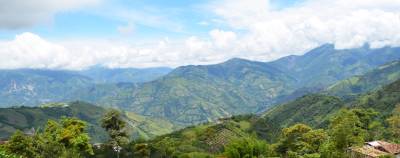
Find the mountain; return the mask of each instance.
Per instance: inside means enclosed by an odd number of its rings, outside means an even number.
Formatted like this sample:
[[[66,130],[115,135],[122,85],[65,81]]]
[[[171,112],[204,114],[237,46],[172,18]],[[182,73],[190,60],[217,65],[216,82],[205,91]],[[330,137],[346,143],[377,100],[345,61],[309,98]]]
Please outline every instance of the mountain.
[[[386,118],[391,114],[396,104],[400,107],[400,79],[380,89],[364,94],[352,101],[343,101],[339,98],[322,94],[313,94],[301,97],[291,102],[279,105],[271,109],[261,116],[251,115],[241,115],[223,119],[213,123],[209,123],[192,126],[183,129],[166,135],[160,136],[144,143],[151,148],[150,157],[161,157],[164,155],[171,155],[179,157],[194,155],[198,157],[216,157],[224,155],[224,151],[229,151],[229,147],[234,141],[238,152],[250,151],[247,153],[253,153],[258,151],[256,146],[262,147],[269,152],[273,151],[280,152],[280,146],[291,143],[294,148],[305,144],[298,138],[305,137],[310,140],[321,139],[325,140],[323,143],[330,141],[337,141],[334,139],[326,139],[326,137],[330,137],[333,130],[328,128],[329,120],[339,112],[341,108],[358,108],[353,111],[359,119],[367,118],[363,112],[369,112],[368,108],[372,108],[382,114],[374,119],[375,123],[384,123]],[[388,134],[386,125],[378,129],[368,129],[364,131],[369,134],[363,135],[366,140],[375,138],[368,138],[376,132],[380,134]],[[379,139],[393,140],[397,137],[385,136]],[[262,141],[267,140],[271,145],[269,146],[262,146]],[[300,136],[312,128],[315,129],[308,135]],[[281,141],[284,137],[288,137],[289,141]],[[292,126],[299,123],[307,124],[301,125]],[[318,149],[321,144],[315,144]],[[298,148],[302,153],[304,148]],[[368,122],[368,119],[366,119],[362,122]],[[280,155],[275,153],[275,157]],[[306,126],[310,124],[311,128]]]
[[[387,47],[376,49],[372,49],[367,45],[361,48],[341,50],[336,50],[333,45],[324,45],[300,56],[290,56],[270,62],[258,62],[235,58],[220,64],[208,65],[193,65],[178,67],[165,75],[154,78],[150,81],[142,83],[135,83],[136,79],[127,79],[136,75],[127,75],[131,72],[135,74],[135,70],[125,69],[118,69],[106,70],[97,67],[90,70],[80,72],[60,71],[49,71],[58,74],[56,78],[38,73],[19,73],[19,78],[9,73],[2,73],[4,84],[0,85],[1,105],[36,105],[41,103],[76,100],[82,100],[108,107],[115,107],[144,116],[158,118],[169,121],[177,127],[185,126],[210,121],[214,121],[222,117],[228,117],[233,115],[249,113],[259,113],[269,108],[273,105],[286,102],[311,92],[315,93],[338,81],[357,75],[363,74],[385,63],[400,59],[400,48]],[[20,70],[9,70],[12,74]],[[33,71],[42,71],[48,73],[47,70],[29,70]],[[114,83],[120,81],[131,81],[122,83]],[[13,90],[15,86],[19,91]]]
[[[324,45],[301,56],[292,56],[269,62],[258,62],[235,58],[220,64],[197,66],[192,65],[179,67],[168,74],[156,80],[139,85],[130,92],[126,91],[121,95],[115,96],[106,96],[107,99],[102,99],[102,103],[117,106],[129,111],[133,111],[146,116],[161,117],[180,125],[189,125],[207,121],[212,121],[218,118],[239,114],[261,112],[275,104],[285,102],[311,92],[317,92],[338,81],[357,75],[365,73],[385,63],[400,59],[400,48],[394,48],[386,47],[378,49],[371,49],[367,46],[355,49],[336,50],[333,45]]]
[[[364,94],[360,95],[349,100],[343,100],[337,97],[324,95],[325,94],[312,94],[301,97],[293,101],[283,104],[275,106],[261,116],[272,126],[277,129],[268,129],[267,132],[273,133],[282,128],[290,126],[300,122],[314,127],[322,128],[327,126],[330,118],[342,108],[362,108],[366,109],[370,108],[380,113],[383,118],[388,117],[397,106],[400,106],[400,79],[385,86],[378,90],[374,90]]]
[[[352,107],[371,108],[376,110],[384,115],[388,115],[392,113],[393,109],[397,108],[396,107],[396,106],[400,106],[400,80],[398,80],[378,90],[374,91],[364,94],[357,98],[352,101],[350,105]]]
[[[40,127],[43,127],[47,123],[48,119],[59,120],[62,116],[69,117],[76,117],[85,121],[88,122],[89,132],[95,141],[103,141],[107,138],[106,132],[100,127],[99,122],[101,116],[105,113],[105,109],[87,103],[81,102],[72,102],[70,103],[51,103],[44,105],[41,107],[22,107],[0,108],[0,137],[5,138],[9,137],[15,130],[19,130],[29,132],[34,128],[38,131]]]
[[[388,63],[378,67],[378,68],[371,71],[365,74],[352,77],[348,79],[343,80],[327,88],[327,93],[331,95],[339,96],[344,97],[342,96],[347,96],[347,97],[367,92],[376,89],[400,79],[400,61],[394,61],[389,63]]]
[[[34,106],[44,103],[76,100],[80,97],[76,97],[82,90],[93,89],[106,91],[113,91],[118,88],[125,82],[129,84],[154,80],[162,76],[171,71],[169,68],[157,68],[137,69],[133,68],[117,69],[112,69],[100,67],[96,67],[85,70],[79,71],[54,70],[44,69],[27,69],[5,70],[0,70],[0,107],[3,107],[19,105]],[[101,94],[96,94],[84,99],[93,103],[99,98],[105,96],[101,92],[97,92]]]
[[[76,72],[84,76],[86,76],[92,79],[95,83],[99,84],[104,83],[117,83],[126,82],[133,83],[148,82],[156,79],[167,74],[173,70],[171,68],[163,67],[145,68],[141,69],[135,68],[108,68],[97,66],[95,66],[88,69]]]
[[[165,118],[179,125],[189,125],[207,121],[213,121],[219,118],[231,116],[232,114],[249,113],[256,112],[263,109],[267,105],[272,104],[272,99],[276,97],[290,92],[290,88],[295,81],[294,79],[280,71],[262,62],[257,62],[240,59],[233,59],[221,64],[202,66],[189,66],[179,67],[167,75],[157,80],[140,85],[133,93],[130,104],[120,104],[120,107],[126,110],[133,111],[142,115]]]
[[[267,119],[271,122],[279,123],[279,128],[290,126],[300,122],[306,124],[310,125],[314,127],[320,127],[327,123],[329,115],[333,114],[345,105],[345,102],[338,98],[333,96],[329,96],[320,94],[309,94],[287,103],[276,106],[270,109],[266,113],[262,114],[270,119]]]
[[[294,55],[286,57],[270,62],[269,64],[285,72],[298,80],[298,85],[304,87],[313,87],[317,86],[324,87],[332,84],[340,80],[346,79],[355,75],[361,75],[377,67],[386,63],[400,59],[400,47],[385,47],[377,49],[371,49],[368,44],[360,48],[336,50],[333,44],[326,44],[322,46],[312,50],[301,56],[294,56]]]
[[[38,107],[20,107],[0,108],[0,139],[8,138],[13,133],[17,130],[28,132],[32,132],[32,129],[40,130],[45,125],[49,119],[58,120],[63,117],[75,117],[87,122],[88,124],[88,130],[93,142],[104,142],[108,137],[104,129],[101,128],[100,121],[107,109],[84,102],[80,101],[75,101],[68,103],[52,103],[44,104]],[[173,128],[171,123],[161,119],[144,117],[131,112],[124,112],[123,117],[127,123],[127,129],[129,134],[133,137],[139,137],[148,139],[160,135],[172,132],[176,128]]]
[[[28,105],[30,106],[37,105],[48,102],[55,102],[62,101],[64,97],[78,90],[88,86],[92,84],[92,80],[85,76],[80,75],[70,71],[52,70],[26,69],[19,69],[15,70],[0,70],[0,107],[20,105]]]

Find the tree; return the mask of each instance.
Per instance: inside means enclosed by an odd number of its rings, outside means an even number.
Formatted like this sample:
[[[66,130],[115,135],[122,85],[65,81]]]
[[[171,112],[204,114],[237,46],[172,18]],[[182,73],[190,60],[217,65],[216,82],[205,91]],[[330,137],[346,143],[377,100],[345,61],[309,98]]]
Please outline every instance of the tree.
[[[352,109],[351,112],[353,113],[359,118],[360,122],[360,127],[364,130],[366,131],[365,140],[370,141],[378,139],[381,139],[383,136],[382,132],[383,126],[380,121],[377,120],[380,113],[374,110],[375,109],[367,108],[369,109],[355,108],[357,109]]]
[[[273,156],[275,155],[271,147],[265,141],[259,140],[253,137],[244,137],[246,138],[241,138],[233,140],[227,145],[225,146],[224,151],[224,155],[230,158],[244,158],[261,157],[263,156],[268,157]]]
[[[101,125],[108,133],[110,137],[110,144],[113,146],[122,146],[127,144],[128,142],[128,138],[127,134],[125,130],[126,124],[126,122],[122,119],[121,114],[118,110],[113,109],[109,111],[108,111],[103,117],[101,121]]]
[[[282,155],[290,157],[302,157],[307,156],[305,157],[315,156],[316,153],[318,153],[321,145],[327,138],[327,135],[325,131],[321,129],[315,130],[308,126],[303,124],[297,124],[287,128],[282,129],[282,135],[278,143],[277,147],[277,151]]]
[[[308,152],[308,157],[312,156],[310,155],[316,155],[313,153],[319,153],[320,151],[320,147],[328,138],[328,136],[326,132],[322,129],[318,129],[316,130],[312,130],[304,134],[303,133],[303,138],[302,138],[305,143],[306,146],[302,149],[305,150],[307,154]]]
[[[163,139],[152,145],[160,156],[165,158],[172,157],[174,153],[176,150],[176,146],[179,146],[178,141],[174,140],[173,138],[167,137]]]
[[[61,124],[55,121],[51,120],[48,121],[42,133],[39,132],[32,136],[25,136],[22,132],[18,131],[14,134],[6,146],[7,151],[20,155],[24,157],[32,158],[36,157],[57,158],[77,158],[82,157],[86,154],[92,155],[93,153],[92,147],[90,143],[90,138],[86,132],[86,123],[78,119],[74,118],[62,118]]]
[[[90,139],[89,135],[85,132],[86,130],[86,124],[84,121],[74,118],[63,118],[61,121],[62,129],[59,133],[58,135],[59,139],[58,141],[62,143],[67,149],[71,149],[73,153],[74,152],[84,151],[84,152],[89,154],[93,154],[93,150],[91,144],[89,143]]]
[[[134,156],[136,157],[145,158],[149,158],[150,156],[150,149],[148,145],[149,144],[143,143],[138,143],[140,144],[135,144],[134,149]]]
[[[288,151],[296,152],[302,149],[304,145],[304,142],[302,141],[303,137],[303,133],[304,134],[312,130],[312,128],[306,125],[302,124],[297,124],[290,127],[282,129],[282,135],[280,141],[279,139],[279,144],[277,148],[277,150],[280,154],[285,155],[289,154],[288,153]],[[294,153],[290,154],[293,155]]]
[[[11,154],[7,153],[4,149],[0,148],[0,158],[23,158],[20,156],[18,156],[14,154]]]
[[[9,141],[6,145],[5,147],[8,152],[11,153],[19,155],[25,157],[29,158],[34,157],[37,155],[33,146],[33,141],[31,137],[27,136],[22,132],[18,130],[12,135]]]
[[[389,125],[389,129],[391,136],[393,140],[393,141],[398,142],[400,143],[400,105],[398,105],[396,109],[393,111],[393,115],[387,119],[387,121]]]
[[[331,137],[331,139],[335,147],[335,149],[342,153],[344,153],[345,149],[354,145],[358,145],[363,143],[364,141],[365,134],[365,130],[361,128],[361,123],[359,119],[356,114],[351,111],[346,109],[341,109],[331,121],[329,129],[329,133]]]

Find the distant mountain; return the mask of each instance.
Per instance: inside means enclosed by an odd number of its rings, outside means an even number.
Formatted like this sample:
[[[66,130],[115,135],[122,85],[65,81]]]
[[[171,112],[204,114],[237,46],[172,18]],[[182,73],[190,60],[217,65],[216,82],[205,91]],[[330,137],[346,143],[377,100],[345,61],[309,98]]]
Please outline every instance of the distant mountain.
[[[99,89],[113,91],[125,82],[131,85],[142,82],[154,80],[166,74],[172,70],[168,68],[157,68],[137,69],[133,68],[117,69],[111,69],[99,67],[95,67],[90,69],[81,71],[50,70],[48,69],[27,69],[5,70],[0,70],[0,107],[20,105],[33,106],[49,102],[69,101],[81,98],[76,94],[81,94],[82,90]],[[95,94],[84,99],[91,102],[96,102],[99,97],[106,96],[101,94]]]
[[[99,67],[80,72],[60,71],[49,71],[58,75],[46,75],[48,70],[28,70],[32,71],[43,71],[43,73],[15,73],[20,70],[9,70],[10,73],[0,72],[1,79],[0,90],[0,104],[4,106],[17,105],[36,105],[41,103],[76,100],[82,100],[108,107],[116,107],[145,116],[163,119],[172,122],[176,127],[180,127],[208,121],[214,121],[218,118],[247,113],[258,113],[264,111],[273,105],[291,100],[311,92],[315,93],[337,82],[355,75],[361,75],[385,63],[400,59],[400,48],[385,47],[378,49],[370,49],[367,45],[361,48],[341,50],[336,50],[333,45],[324,45],[301,56],[290,56],[270,62],[258,62],[235,58],[220,64],[196,66],[192,65],[179,67],[165,75],[146,75],[153,71],[167,73],[167,69],[156,70],[150,69],[148,73],[137,71],[133,69],[113,69],[109,70]],[[143,79],[136,79],[137,75],[143,75]],[[149,82],[137,83],[146,80]]]
[[[173,70],[170,68],[165,67],[145,68],[141,69],[135,68],[108,68],[97,66],[84,70],[76,72],[82,75],[86,76],[92,79],[95,83],[99,84],[104,83],[117,83],[124,82],[135,83],[146,82],[154,80],[171,72]]]
[[[83,120],[88,123],[88,130],[93,142],[104,142],[108,137],[106,132],[100,127],[100,121],[106,110],[104,108],[80,101],[74,101],[76,102],[64,103],[50,103],[42,105],[39,107],[22,107],[0,108],[0,138],[5,139],[12,135],[17,129],[28,133],[34,131],[32,129],[39,130],[47,123],[48,119],[57,120],[63,117],[75,117]],[[152,138],[158,135],[166,134],[175,130],[169,122],[161,119],[149,118],[129,112],[130,113],[123,113],[123,116],[127,122],[127,130],[133,137]]]
[[[161,117],[180,125],[189,125],[201,122],[217,120],[217,118],[246,113],[261,112],[273,104],[285,102],[311,92],[317,92],[340,80],[365,73],[385,63],[400,59],[400,48],[392,48],[388,47],[377,49],[371,49],[367,46],[355,49],[339,50],[334,49],[333,45],[324,45],[301,56],[290,56],[271,62],[258,62],[235,58],[221,64],[198,66],[187,66],[179,67],[167,75],[151,82],[145,83],[133,88],[131,92],[127,91],[120,95],[106,96],[107,99],[101,99],[102,103],[120,107],[129,111],[134,111],[145,116]]]
[[[327,88],[327,93],[332,95],[344,97],[344,96],[349,97],[376,89],[400,79],[400,61],[395,61],[388,63],[377,68],[363,75],[355,76],[348,79],[343,80]]]
[[[140,85],[132,94],[130,104],[119,104],[121,108],[139,113],[147,116],[162,117],[172,121],[177,124],[182,125],[189,125],[206,121],[213,121],[219,118],[231,116],[232,114],[249,113],[256,112],[271,104],[275,97],[289,93],[295,80],[284,73],[262,62],[257,62],[240,59],[233,59],[221,64],[202,66],[186,66],[177,68],[169,74],[157,80]]]
[[[48,102],[57,102],[63,100],[65,96],[67,96],[72,93],[79,90],[92,84],[92,80],[85,76],[80,75],[70,71],[50,70],[22,69],[16,70],[0,70],[0,107],[20,105],[31,105],[29,106],[37,105]]]
[[[363,47],[352,49],[346,49],[338,50],[333,47],[335,45],[327,44],[310,51],[302,56],[288,56],[269,63],[271,65],[292,76],[298,80],[298,86],[305,87],[313,87],[317,86],[324,87],[332,84],[340,80],[346,79],[355,75],[361,75],[377,67],[386,63],[400,59],[400,47],[385,47],[377,49],[370,49],[368,44]]]

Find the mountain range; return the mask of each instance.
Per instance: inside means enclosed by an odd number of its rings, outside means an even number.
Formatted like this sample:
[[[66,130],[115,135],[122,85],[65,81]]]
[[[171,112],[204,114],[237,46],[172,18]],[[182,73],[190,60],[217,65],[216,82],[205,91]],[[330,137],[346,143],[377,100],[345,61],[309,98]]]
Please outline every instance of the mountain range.
[[[335,49],[333,45],[327,44],[310,51],[300,56],[290,56],[269,62],[259,62],[235,58],[219,64],[209,65],[196,65],[182,66],[171,70],[167,68],[149,69],[141,71],[123,69],[111,70],[96,67],[92,70],[79,71],[41,70],[24,69],[20,70],[1,70],[0,75],[0,106],[25,105],[33,106],[49,102],[67,102],[75,100],[81,100],[105,107],[114,107],[146,117],[164,120],[173,124],[174,129],[203,122],[215,121],[220,118],[229,117],[233,115],[251,113],[261,113],[274,105],[286,102],[309,93],[313,93],[323,91],[328,94],[344,97],[341,94],[351,91],[355,95],[377,88],[398,78],[397,65],[395,61],[400,59],[400,48],[385,47],[377,49],[373,49],[366,45],[360,48],[340,50]],[[391,73],[389,77],[385,76],[378,79],[371,79],[375,82],[372,86],[367,79],[380,73],[384,74]],[[146,71],[153,72],[158,75],[146,75]],[[359,76],[365,74],[365,79]]]
[[[385,47],[378,49],[372,49],[367,46],[354,49],[336,50],[333,45],[324,45],[301,56],[292,56],[283,58],[270,62],[258,62],[235,58],[219,64],[211,65],[195,65],[178,67],[168,74],[156,80],[133,86],[118,88],[123,93],[112,93],[104,95],[97,104],[116,106],[124,110],[133,111],[146,116],[160,117],[182,126],[217,120],[218,118],[247,113],[258,113],[264,111],[273,105],[289,101],[308,93],[323,91],[332,84],[356,75],[362,75],[386,63],[400,59],[400,48]],[[101,90],[97,89],[80,95],[84,99],[89,97]]]
[[[70,96],[86,88],[91,87],[102,86],[106,87],[109,84],[114,84],[126,82],[133,84],[138,84],[136,83],[151,81],[160,77],[171,71],[171,68],[155,68],[137,69],[133,68],[117,69],[113,69],[101,67],[93,67],[89,69],[78,71],[58,70],[36,69],[26,69],[4,70],[0,70],[0,107],[5,107],[21,105],[30,106],[40,105],[41,104],[50,102],[69,101],[75,100],[66,100]]]

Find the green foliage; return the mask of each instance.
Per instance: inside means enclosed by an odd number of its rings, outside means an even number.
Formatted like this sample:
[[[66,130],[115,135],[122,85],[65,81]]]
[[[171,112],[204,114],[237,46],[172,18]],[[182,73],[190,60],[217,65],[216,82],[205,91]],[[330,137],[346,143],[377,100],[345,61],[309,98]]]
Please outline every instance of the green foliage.
[[[126,127],[126,124],[125,119],[124,121],[121,114],[118,110],[112,109],[105,114],[101,120],[101,125],[108,133],[110,137],[109,143],[113,146],[122,146],[127,144],[129,140],[125,127]]]
[[[302,124],[297,124],[287,128],[282,129],[282,135],[277,145],[277,151],[282,155],[286,155],[290,157],[303,156],[307,155],[310,156],[315,153],[319,153],[320,149],[320,147],[323,143],[323,142],[327,140],[328,137],[324,130],[320,129],[318,130],[314,130],[310,127],[306,125]]]
[[[34,141],[31,137],[27,136],[22,132],[20,131],[18,131],[10,138],[9,143],[7,143],[5,147],[8,152],[19,155],[25,157],[35,157],[36,155],[34,145]]]
[[[400,105],[398,105],[396,109],[393,112],[392,116],[387,119],[387,121],[389,125],[389,130],[393,141],[400,143]]]
[[[365,134],[365,130],[361,128],[362,124],[357,116],[354,112],[345,109],[341,109],[338,113],[332,120],[329,129],[330,129],[330,133],[331,138],[334,142],[336,148],[340,151],[344,151],[349,147],[362,144],[364,141]]]
[[[239,138],[232,141],[227,145],[225,147],[224,151],[224,155],[230,158],[249,158],[266,157],[270,157],[275,155],[274,151],[271,148],[265,141],[259,140],[253,137],[245,137],[243,138]]]
[[[63,103],[64,106],[49,106],[51,104],[47,104],[46,107],[26,107],[4,108],[0,108],[0,123],[2,126],[0,129],[0,138],[6,138],[10,136],[17,130],[28,132],[32,131],[32,128],[39,129],[47,124],[47,120],[61,120],[62,117],[75,117],[81,119],[87,123],[87,129],[94,142],[104,141],[106,138],[106,132],[100,127],[99,120],[104,113],[105,113],[105,109],[85,102],[75,101],[77,102]],[[61,105],[61,103],[56,104]]]
[[[42,157],[51,158],[61,157],[62,158],[76,158],[81,157],[86,154],[91,155],[93,154],[92,146],[89,142],[90,138],[86,132],[86,123],[82,121],[75,118],[62,118],[61,123],[51,120],[49,120],[47,124],[42,133],[36,133],[32,136],[25,135],[23,132],[18,131],[14,134],[6,145],[5,148],[8,152],[23,156],[23,157],[32,158]]]
[[[216,157],[208,153],[202,152],[192,152],[190,153],[186,153],[179,156],[179,158],[213,158]]]
[[[10,154],[6,152],[3,148],[0,148],[0,158],[23,158],[20,156],[18,156],[14,154]]]
[[[135,144],[134,147],[134,156],[144,158],[149,158],[150,156],[150,149],[148,145],[149,144],[143,143],[138,143],[140,144]]]

